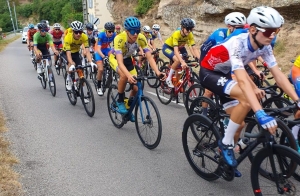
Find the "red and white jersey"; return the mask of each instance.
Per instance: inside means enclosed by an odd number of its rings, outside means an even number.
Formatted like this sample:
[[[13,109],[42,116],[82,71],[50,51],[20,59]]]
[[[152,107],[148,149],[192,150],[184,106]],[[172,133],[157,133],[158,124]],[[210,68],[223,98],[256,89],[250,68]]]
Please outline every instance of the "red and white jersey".
[[[50,32],[50,33],[53,37],[53,42],[60,42],[62,37],[64,34],[65,33],[61,30],[57,31],[56,32],[53,28]]]
[[[221,43],[211,48],[201,62],[201,66],[209,70],[221,72],[225,74],[229,73],[230,71],[234,71],[240,69],[244,69],[244,65],[246,65],[250,62],[256,59],[260,56],[264,59],[270,69],[278,64],[277,63],[273,53],[271,45],[264,46],[262,49],[254,50],[250,43],[249,33],[242,33],[235,36],[233,36]]]

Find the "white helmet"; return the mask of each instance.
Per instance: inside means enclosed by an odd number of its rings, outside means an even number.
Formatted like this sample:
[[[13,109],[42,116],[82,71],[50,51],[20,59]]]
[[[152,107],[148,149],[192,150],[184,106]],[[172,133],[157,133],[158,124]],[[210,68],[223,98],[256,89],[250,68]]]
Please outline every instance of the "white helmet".
[[[82,31],[83,30],[83,26],[82,22],[78,21],[73,21],[70,26],[71,26],[72,30],[77,31]]]
[[[53,26],[53,28],[61,28],[61,25],[59,23],[55,23]]]
[[[191,19],[194,25],[195,27],[196,25],[196,21],[193,19]]]
[[[148,26],[143,26],[142,31],[145,32],[150,32],[148,33],[152,32],[150,27]]]
[[[160,26],[157,24],[155,24],[151,27],[154,29],[160,29]]]
[[[231,13],[226,16],[224,21],[226,25],[237,26],[242,26],[246,24],[246,19],[245,15],[239,12],[233,12]]]
[[[277,28],[281,27],[282,23],[281,15],[274,9],[270,7],[265,6],[261,6],[252,9],[247,19],[247,22],[250,26],[254,24],[260,27],[265,28]]]
[[[282,22],[282,26],[283,25],[285,21],[284,20],[283,16],[281,14],[280,17]]]

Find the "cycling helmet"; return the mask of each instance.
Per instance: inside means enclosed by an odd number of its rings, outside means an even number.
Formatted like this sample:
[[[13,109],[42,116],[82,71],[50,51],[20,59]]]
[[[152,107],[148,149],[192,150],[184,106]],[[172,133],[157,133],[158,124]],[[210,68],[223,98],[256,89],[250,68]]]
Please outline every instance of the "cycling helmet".
[[[194,25],[195,27],[196,25],[196,23],[194,19],[191,19]]]
[[[150,32],[148,33],[152,32],[150,27],[148,26],[144,26],[142,29],[143,32]]]
[[[159,30],[160,28],[161,27],[157,24],[155,24],[151,27],[154,29],[155,29]]]
[[[38,29],[41,30],[47,30],[48,28],[46,24],[47,23],[39,23],[38,25]]]
[[[141,28],[141,24],[138,18],[134,17],[129,17],[125,19],[124,23],[124,27],[126,30],[135,29],[139,29]]]
[[[241,26],[246,24],[246,19],[245,15],[239,12],[233,12],[229,14],[225,17],[225,21],[224,21],[226,25],[237,26]]]
[[[87,24],[86,25],[86,29],[89,30],[93,30],[94,28],[93,24],[89,23]]]
[[[183,18],[181,21],[181,26],[184,28],[194,28],[195,25],[194,25],[193,21],[189,18]]]
[[[283,16],[281,14],[280,17],[282,22],[282,26],[283,25],[285,21],[284,20]]]
[[[122,28],[118,25],[116,25],[115,28],[116,30],[120,30]]]
[[[83,26],[82,22],[78,21],[73,21],[70,26],[71,26],[72,30],[75,31],[82,31],[83,30]]]
[[[265,6],[261,6],[252,9],[247,19],[247,23],[251,25],[249,26],[256,25],[263,28],[277,28],[281,27],[282,23],[281,15],[274,9],[270,7]]]
[[[59,23],[55,23],[53,26],[53,28],[61,28],[61,25]]]
[[[111,22],[107,22],[107,24],[106,22],[104,26],[105,30],[114,31],[115,29],[115,25]]]
[[[33,24],[29,24],[28,27],[29,29],[33,29],[34,27],[34,25]]]

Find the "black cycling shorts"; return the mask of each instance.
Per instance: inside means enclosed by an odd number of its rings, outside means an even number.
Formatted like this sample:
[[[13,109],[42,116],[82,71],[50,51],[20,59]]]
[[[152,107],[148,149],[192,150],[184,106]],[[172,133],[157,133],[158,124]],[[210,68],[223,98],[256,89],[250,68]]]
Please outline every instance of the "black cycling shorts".
[[[82,63],[81,56],[79,52],[75,52],[77,53],[71,53],[71,57],[73,61],[74,61],[76,66],[81,65],[82,65]],[[63,58],[67,61],[68,61],[66,53],[66,51],[63,51],[61,54]]]

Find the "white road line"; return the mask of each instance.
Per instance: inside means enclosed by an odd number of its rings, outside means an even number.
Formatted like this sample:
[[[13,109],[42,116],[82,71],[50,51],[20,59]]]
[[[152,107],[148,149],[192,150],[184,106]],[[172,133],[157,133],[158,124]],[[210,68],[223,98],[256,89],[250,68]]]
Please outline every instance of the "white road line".
[[[183,107],[185,107],[183,103],[176,103],[176,101],[170,101],[173,102],[175,104],[177,104]],[[156,93],[151,92],[149,91],[145,91],[148,93],[153,95],[157,97]],[[162,97],[162,98],[168,100],[166,98]]]

